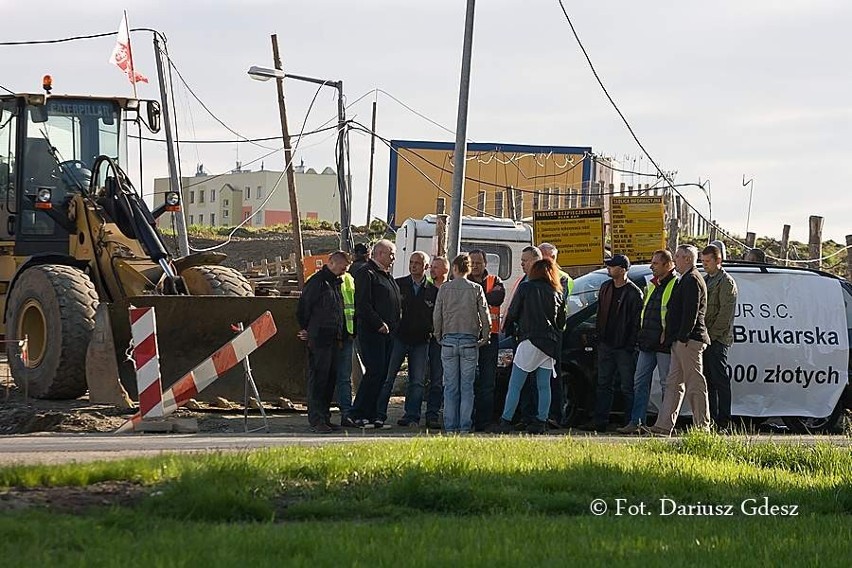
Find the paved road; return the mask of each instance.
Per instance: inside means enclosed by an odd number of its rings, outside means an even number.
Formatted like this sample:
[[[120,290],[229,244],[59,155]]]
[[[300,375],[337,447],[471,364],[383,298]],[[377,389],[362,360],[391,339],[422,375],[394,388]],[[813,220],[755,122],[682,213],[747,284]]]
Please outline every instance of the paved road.
[[[53,464],[118,459],[142,456],[153,456],[163,453],[180,453],[222,451],[237,451],[251,449],[288,446],[313,446],[370,441],[400,441],[417,435],[400,431],[371,432],[349,431],[346,435],[325,436],[296,434],[161,434],[131,435],[93,434],[46,434],[13,436],[3,437],[0,443],[0,465],[22,464]],[[787,436],[758,435],[737,437],[732,439],[749,440],[756,443],[804,444],[811,445],[821,441],[844,447],[852,447],[852,438],[845,436]],[[572,439],[597,443],[623,444],[640,443],[648,439],[613,435],[577,435]],[[554,441],[564,439],[560,434],[536,438],[543,441]]]

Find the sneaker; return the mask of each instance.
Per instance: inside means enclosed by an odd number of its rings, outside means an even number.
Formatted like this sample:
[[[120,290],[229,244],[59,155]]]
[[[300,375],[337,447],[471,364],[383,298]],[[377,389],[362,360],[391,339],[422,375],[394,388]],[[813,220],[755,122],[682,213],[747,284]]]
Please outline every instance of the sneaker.
[[[376,419],[378,420],[374,420],[372,424],[375,429],[381,429],[385,428],[385,424],[384,420],[382,420]]]
[[[353,420],[353,425],[358,428],[366,428],[372,424],[368,419],[362,418],[360,419]]]
[[[332,428],[328,424],[324,423],[321,423],[311,427],[311,432],[318,434],[329,434],[333,432]]]
[[[426,427],[429,429],[440,430],[442,429],[442,424],[440,420],[436,418],[431,418],[433,419],[427,419],[426,423]]]
[[[546,433],[547,429],[547,423],[542,421],[537,420],[526,427],[526,432],[530,434],[542,434]]]
[[[630,435],[639,433],[640,429],[640,425],[630,423],[616,430],[619,434]]]
[[[513,432],[514,428],[511,422],[501,418],[499,423],[495,427],[494,432],[498,434],[509,434]]]

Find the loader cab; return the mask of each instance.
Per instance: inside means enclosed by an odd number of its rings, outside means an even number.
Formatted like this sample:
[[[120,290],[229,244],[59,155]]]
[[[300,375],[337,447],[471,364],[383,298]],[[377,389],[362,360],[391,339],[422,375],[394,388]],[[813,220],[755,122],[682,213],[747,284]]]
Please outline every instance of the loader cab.
[[[0,96],[0,240],[14,243],[14,254],[20,256],[52,253],[67,254],[69,250],[69,231],[54,220],[56,213],[67,216],[67,206],[74,194],[88,190],[92,174],[91,169],[96,158],[103,154],[117,159],[122,164],[126,148],[121,127],[123,110],[129,103],[138,110],[139,101],[122,99],[33,95]],[[47,212],[48,208],[55,210],[53,216]]]

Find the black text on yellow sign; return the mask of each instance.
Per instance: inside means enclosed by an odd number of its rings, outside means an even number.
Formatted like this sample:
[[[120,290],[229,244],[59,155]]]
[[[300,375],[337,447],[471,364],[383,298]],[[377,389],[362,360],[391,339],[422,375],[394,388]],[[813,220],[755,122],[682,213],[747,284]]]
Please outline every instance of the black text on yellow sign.
[[[559,251],[558,262],[563,266],[601,265],[603,257],[603,209],[599,207],[587,208],[538,211],[533,212],[534,237],[537,244],[548,242],[554,245]]]
[[[611,226],[612,248],[613,252],[626,255],[634,262],[649,261],[655,251],[665,247],[665,210],[662,196],[628,197],[620,197],[612,196],[611,201]]]

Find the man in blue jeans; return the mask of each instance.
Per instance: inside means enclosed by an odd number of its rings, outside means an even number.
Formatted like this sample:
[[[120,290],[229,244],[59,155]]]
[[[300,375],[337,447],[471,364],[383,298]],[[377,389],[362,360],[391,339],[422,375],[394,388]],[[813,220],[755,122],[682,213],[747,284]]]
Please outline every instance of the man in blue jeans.
[[[394,337],[389,369],[378,403],[377,420],[384,422],[387,420],[387,409],[394,383],[404,359],[408,357],[408,385],[405,400],[405,414],[397,423],[401,426],[418,426],[422,407],[429,342],[432,332],[432,316],[438,289],[426,279],[426,270],[429,266],[429,256],[421,251],[416,251],[411,254],[409,261],[409,276],[395,279],[402,297],[402,315],[399,327]]]
[[[664,338],[665,332],[665,320],[669,299],[677,282],[673,258],[669,250],[656,250],[652,256],[651,267],[653,276],[646,289],[638,341],[639,347],[638,359],[633,383],[634,393],[633,405],[629,423],[616,431],[622,434],[634,434],[639,432],[641,426],[647,426],[647,409],[649,401],[653,373],[656,368],[659,374],[663,393],[665,392],[665,380],[669,372],[671,357],[670,347],[666,345]]]

